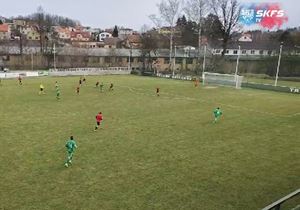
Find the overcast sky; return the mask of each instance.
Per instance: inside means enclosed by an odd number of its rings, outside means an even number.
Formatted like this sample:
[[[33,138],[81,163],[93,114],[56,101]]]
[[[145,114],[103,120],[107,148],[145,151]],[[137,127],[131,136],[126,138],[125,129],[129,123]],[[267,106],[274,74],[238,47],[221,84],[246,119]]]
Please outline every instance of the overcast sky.
[[[27,15],[36,11],[38,6],[42,6],[45,12],[68,17],[78,20],[85,26],[97,27],[102,29],[107,28],[111,28],[115,25],[133,28],[136,30],[140,30],[143,24],[151,26],[152,24],[148,17],[151,14],[157,14],[157,8],[156,4],[162,0],[14,0],[0,0],[0,16],[8,17],[22,15]],[[300,4],[300,0],[270,0],[266,1],[252,0],[238,0],[242,3],[263,2],[279,2],[288,15],[289,19],[288,23],[283,27],[291,27],[300,26],[300,16],[299,12]]]

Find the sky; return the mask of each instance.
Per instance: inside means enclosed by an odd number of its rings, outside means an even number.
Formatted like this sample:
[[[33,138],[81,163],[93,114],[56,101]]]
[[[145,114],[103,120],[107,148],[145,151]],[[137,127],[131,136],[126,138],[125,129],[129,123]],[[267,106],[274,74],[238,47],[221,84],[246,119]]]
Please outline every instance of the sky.
[[[9,17],[21,15],[27,15],[36,11],[38,6],[42,6],[46,13],[54,14],[68,17],[80,21],[83,26],[90,26],[94,28],[99,28],[103,29],[107,28],[111,28],[115,25],[132,28],[136,30],[140,30],[144,24],[150,26],[154,26],[149,18],[150,14],[158,14],[157,4],[162,0],[80,0],[18,0],[12,1],[4,0],[0,0],[0,16]],[[280,3],[287,14],[289,19],[287,24],[283,25],[283,28],[290,27],[300,27],[300,16],[298,11],[300,7],[300,0],[262,0],[264,1],[256,0],[239,0],[240,3],[265,2],[276,2]]]

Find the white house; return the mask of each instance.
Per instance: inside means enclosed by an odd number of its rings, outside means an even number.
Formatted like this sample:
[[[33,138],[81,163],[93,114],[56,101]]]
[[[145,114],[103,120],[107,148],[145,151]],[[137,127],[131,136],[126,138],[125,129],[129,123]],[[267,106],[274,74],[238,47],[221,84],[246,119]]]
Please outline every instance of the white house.
[[[251,34],[245,33],[246,34],[242,34],[242,36],[237,40],[240,42],[252,42],[252,39]]]
[[[133,29],[127,28],[119,28],[118,35],[121,36],[125,36],[132,35],[134,33]]]
[[[107,32],[101,32],[99,35],[99,41],[102,42],[103,42],[105,38],[109,38],[112,37],[112,34]]]

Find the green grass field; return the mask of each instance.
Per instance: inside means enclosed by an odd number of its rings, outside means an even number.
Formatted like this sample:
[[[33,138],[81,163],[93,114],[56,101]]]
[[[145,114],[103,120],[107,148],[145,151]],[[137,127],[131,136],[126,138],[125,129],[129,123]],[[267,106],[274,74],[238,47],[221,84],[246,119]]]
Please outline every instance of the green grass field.
[[[75,92],[79,77],[24,79],[23,86],[19,86],[16,80],[2,80],[0,91],[0,210],[21,209],[63,209],[135,209],[139,210],[150,209],[172,210],[181,209],[190,210],[194,209],[215,210],[239,209],[244,210],[260,209],[300,187],[299,155],[300,151],[300,95],[247,89],[237,90],[225,87],[215,88],[193,87],[192,82],[133,76],[100,76],[87,78],[87,86],[83,85],[79,97]],[[64,168],[64,161],[66,156],[65,143],[70,135],[74,135],[78,145],[71,168]],[[104,120],[103,128],[94,133],[95,116],[99,110],[103,112]],[[218,106],[223,110],[223,115],[219,123],[213,124],[212,110]],[[60,83],[62,97],[60,101],[56,101],[54,84],[56,80]],[[94,86],[97,80],[104,82],[106,90],[102,94]],[[42,80],[47,95],[38,95],[39,85]],[[110,82],[114,83],[116,89],[112,92],[106,91]],[[154,92],[156,87],[161,87],[161,96],[157,97]]]

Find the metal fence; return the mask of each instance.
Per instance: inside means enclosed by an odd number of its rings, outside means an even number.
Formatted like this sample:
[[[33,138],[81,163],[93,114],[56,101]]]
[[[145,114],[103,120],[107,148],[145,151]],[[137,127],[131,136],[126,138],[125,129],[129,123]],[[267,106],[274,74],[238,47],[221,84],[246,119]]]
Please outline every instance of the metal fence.
[[[280,199],[264,208],[261,210],[280,210],[282,204],[288,200],[296,196],[299,196],[300,194],[300,189],[297,190]]]
[[[300,94],[300,88],[284,86],[276,86],[269,84],[263,84],[251,82],[244,82],[246,83],[242,83],[242,87],[249,88],[259,89],[264,90],[268,90],[280,92],[291,93],[296,94]]]
[[[296,87],[280,86],[276,86],[269,84],[263,84],[251,82],[243,82],[241,85],[242,88],[250,88],[263,90],[267,90],[281,92],[296,94],[300,94],[300,88]],[[154,76],[164,78],[182,80],[192,80],[195,78],[202,80],[202,77],[198,76],[193,76],[179,75],[165,74],[159,73],[155,75],[152,76]]]
[[[191,81],[193,78],[192,76],[178,75],[165,74],[157,73],[156,76],[159,77],[172,79],[183,80],[187,80]]]
[[[106,68],[66,68],[50,69],[49,71],[49,75],[52,76],[71,76],[90,75],[108,75],[106,74],[115,75],[123,75],[130,74],[132,70],[126,67],[108,67]]]

